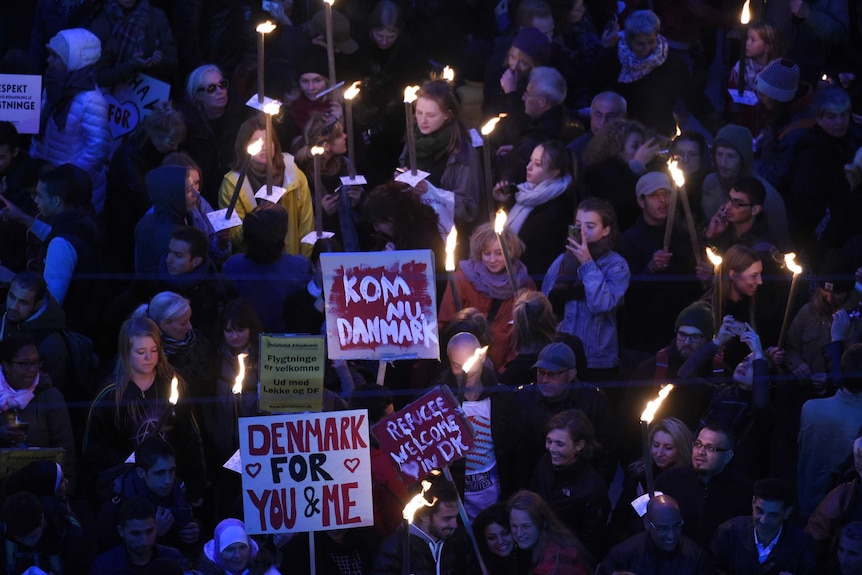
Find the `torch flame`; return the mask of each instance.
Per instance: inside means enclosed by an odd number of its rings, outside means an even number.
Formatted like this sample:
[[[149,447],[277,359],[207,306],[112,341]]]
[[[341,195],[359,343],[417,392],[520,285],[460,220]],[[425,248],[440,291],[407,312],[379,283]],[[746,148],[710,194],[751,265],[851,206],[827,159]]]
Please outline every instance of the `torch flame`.
[[[331,7],[334,3],[334,0],[322,0]]]
[[[462,366],[462,370],[465,374],[469,373],[475,364],[483,358],[488,349],[488,345],[475,350],[473,354]]]
[[[824,73],[821,77],[821,81],[826,82],[828,81],[828,75]]]
[[[681,135],[681,131],[679,126],[678,124],[676,125],[675,138],[680,136]]]
[[[256,32],[263,34],[267,34],[272,32],[276,29],[276,25],[268,20],[256,26]]]
[[[445,264],[445,269],[447,272],[451,272],[455,271],[454,251],[455,251],[457,243],[457,231],[455,226],[453,225],[448,235],[447,235],[445,251],[446,255]]]
[[[414,102],[417,98],[417,94],[420,88],[419,86],[407,86],[404,90],[404,103],[410,103]]]
[[[278,114],[280,110],[281,105],[282,105],[280,101],[274,100],[265,104],[263,109],[264,113],[273,116]]]
[[[175,406],[177,403],[179,398],[178,385],[178,380],[176,375],[172,378],[171,385],[171,390],[169,398],[169,403]]]
[[[679,169],[678,164],[676,160],[668,160],[668,167],[672,178],[677,187],[680,188],[685,185],[685,177],[683,172]]]
[[[254,156],[261,152],[263,148],[264,143],[263,138],[259,138],[247,147],[247,152],[250,156]]]
[[[501,114],[497,116],[488,120],[481,128],[481,133],[483,136],[487,136],[491,134],[500,120],[507,115],[505,114]]]
[[[707,257],[714,266],[720,266],[722,263],[722,257],[716,252],[709,247],[707,247],[706,250]]]
[[[743,25],[749,24],[751,18],[750,9],[750,0],[746,0],[742,8],[740,19],[740,23]],[[743,38],[743,42],[746,40]]]
[[[237,357],[239,365],[239,370],[232,388],[232,393],[235,395],[242,393],[242,386],[245,376],[245,360],[248,354],[244,353],[240,353]]]
[[[663,401],[674,387],[673,384],[667,384],[660,389],[657,398],[648,402],[640,418],[640,420],[649,424]]]
[[[454,82],[454,70],[448,65],[443,68],[442,74],[442,79],[449,82]]]
[[[792,272],[794,276],[798,275],[802,273],[803,269],[795,260],[796,254],[791,252],[784,255],[785,267]]]
[[[495,233],[499,235],[502,234],[507,220],[507,213],[502,208],[497,211],[495,219],[494,226]]]
[[[429,481],[424,480],[421,482],[422,488],[422,492],[413,497],[404,508],[402,514],[403,518],[412,524],[414,519],[415,512],[423,507],[432,507],[436,502],[436,500],[430,503],[425,499],[424,494],[430,489],[432,485]]]
[[[311,148],[310,153],[315,156],[324,154],[325,150],[323,147],[319,146],[315,146]]]
[[[359,87],[362,83],[359,81],[355,81],[351,86],[344,91],[344,98],[347,100],[352,100],[358,95],[360,91]]]

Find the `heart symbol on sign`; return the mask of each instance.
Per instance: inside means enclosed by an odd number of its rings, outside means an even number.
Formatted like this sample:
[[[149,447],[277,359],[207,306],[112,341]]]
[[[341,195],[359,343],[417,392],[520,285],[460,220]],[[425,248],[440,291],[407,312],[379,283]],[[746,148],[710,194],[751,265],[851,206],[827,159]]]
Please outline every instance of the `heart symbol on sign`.
[[[251,478],[255,478],[260,472],[263,466],[259,463],[255,463],[253,464],[249,464],[244,467],[246,471]]]
[[[343,463],[346,468],[352,473],[357,469],[360,463],[360,458],[348,458],[350,459],[345,459]]]
[[[140,118],[140,114],[136,105],[130,101],[125,101],[121,103],[111,94],[105,93],[104,97],[108,106],[108,113],[109,129],[114,140],[132,132],[138,125]]]

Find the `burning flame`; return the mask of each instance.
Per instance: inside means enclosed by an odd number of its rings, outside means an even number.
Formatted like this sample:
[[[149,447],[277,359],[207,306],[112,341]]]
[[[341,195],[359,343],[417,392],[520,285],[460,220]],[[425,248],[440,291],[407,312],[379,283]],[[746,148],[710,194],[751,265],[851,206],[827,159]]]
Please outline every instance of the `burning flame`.
[[[678,164],[676,160],[668,160],[668,167],[672,178],[676,186],[679,188],[683,187],[685,184],[685,177],[683,172],[679,169]]]
[[[445,267],[446,272],[455,272],[455,265],[454,254],[457,243],[457,231],[455,226],[453,225],[448,235],[447,235],[445,251],[446,254]]]
[[[499,235],[502,234],[507,220],[507,213],[502,208],[497,211],[495,219],[494,226],[495,233]]]
[[[414,516],[416,512],[423,507],[431,507],[437,502],[428,502],[423,495],[430,489],[432,485],[429,481],[423,480],[421,483],[422,487],[422,491],[411,499],[404,508],[402,514],[403,518],[412,524],[414,520]]]
[[[254,156],[261,152],[263,148],[264,143],[263,138],[259,138],[247,147],[247,152],[250,156]]]
[[[419,86],[407,86],[404,90],[404,100],[403,98],[404,103],[410,103],[414,102],[417,98],[417,94],[420,88]]]
[[[256,32],[263,34],[267,34],[272,32],[276,29],[276,25],[268,20],[256,26]]]
[[[795,260],[796,254],[791,252],[784,255],[785,267],[792,272],[794,276],[798,275],[802,273],[803,269]]]
[[[680,136],[681,135],[681,131],[679,125],[676,125],[675,138]]]
[[[649,424],[663,401],[674,388],[673,384],[667,384],[661,388],[656,399],[649,401],[641,415],[640,420]]]
[[[169,403],[175,406],[177,403],[179,398],[178,385],[178,380],[176,376],[173,376],[171,383],[171,390],[169,398]]]
[[[265,113],[271,116],[277,115],[279,113],[282,102],[274,100],[265,104],[263,109],[264,113]]]
[[[232,388],[232,393],[235,395],[242,393],[242,386],[245,376],[245,360],[248,354],[244,353],[240,353],[237,357],[239,365],[239,370]]]
[[[329,5],[330,7],[334,4],[334,0],[323,0],[324,2],[325,3]]]
[[[489,119],[481,128],[481,133],[483,136],[487,136],[491,134],[500,120],[506,116],[506,114],[501,114],[496,117]]]
[[[473,354],[462,366],[462,370],[465,374],[469,373],[475,364],[483,358],[488,349],[488,345],[475,350]]]
[[[455,74],[453,69],[448,65],[443,68],[442,74],[442,79],[449,82],[453,82]]]
[[[352,100],[358,95],[360,91],[359,87],[362,83],[359,81],[355,81],[350,87],[345,90],[343,95],[346,100]]]
[[[315,146],[311,148],[310,153],[315,156],[324,154],[325,150],[323,147],[319,146]]]
[[[746,0],[742,8],[740,18],[740,22],[743,26],[749,24],[751,18],[750,9],[750,0]],[[745,39],[742,40],[745,41]]]
[[[712,264],[716,267],[720,266],[722,263],[722,257],[716,252],[709,247],[706,247],[706,253],[708,258]]]
[[[821,81],[826,82],[829,80],[828,75],[824,73],[821,77]]]

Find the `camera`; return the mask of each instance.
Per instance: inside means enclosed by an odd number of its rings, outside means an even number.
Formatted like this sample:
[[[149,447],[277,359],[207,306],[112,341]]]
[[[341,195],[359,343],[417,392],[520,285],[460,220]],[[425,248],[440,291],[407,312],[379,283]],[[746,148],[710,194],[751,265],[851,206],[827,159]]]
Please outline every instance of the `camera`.
[[[576,224],[570,224],[568,227],[568,237],[580,241],[581,239],[581,226]]]

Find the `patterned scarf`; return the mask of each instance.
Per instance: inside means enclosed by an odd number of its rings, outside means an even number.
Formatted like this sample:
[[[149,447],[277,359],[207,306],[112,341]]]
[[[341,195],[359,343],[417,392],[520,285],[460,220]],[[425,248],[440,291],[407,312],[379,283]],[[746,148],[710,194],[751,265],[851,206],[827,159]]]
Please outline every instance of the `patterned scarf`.
[[[112,27],[111,34],[115,49],[117,62],[123,62],[133,59],[137,54],[145,57],[149,55],[143,53],[149,19],[149,0],[141,0],[130,10],[126,10],[119,5],[117,0],[106,0],[104,6],[105,12]]]
[[[514,295],[508,275],[505,271],[495,274],[490,272],[481,261],[476,261],[472,259],[467,259],[459,262],[459,267],[476,290],[483,295],[492,299],[505,300],[513,297]],[[515,279],[519,287],[523,286],[529,279],[526,267],[521,261],[513,262]]]
[[[668,53],[668,45],[666,40],[662,35],[657,35],[657,45],[654,51],[649,54],[646,58],[640,59],[630,49],[625,39],[625,33],[621,33],[618,45],[618,57],[622,66],[618,79],[619,83],[632,83],[637,81],[648,75],[652,70],[660,66],[666,61]]]
[[[34,397],[35,390],[39,383],[40,378],[38,373],[31,387],[24,389],[15,389],[10,386],[1,370],[0,371],[0,412],[17,409],[24,409]]]

